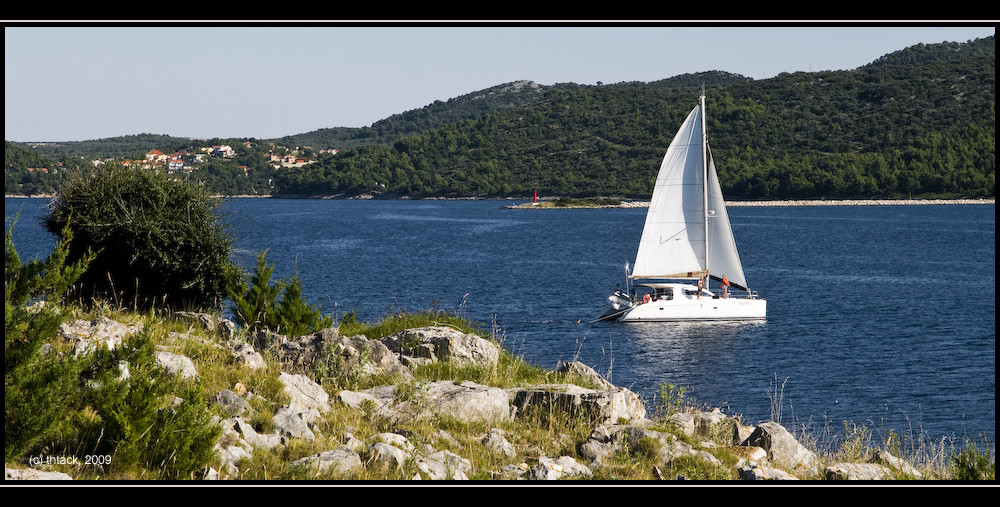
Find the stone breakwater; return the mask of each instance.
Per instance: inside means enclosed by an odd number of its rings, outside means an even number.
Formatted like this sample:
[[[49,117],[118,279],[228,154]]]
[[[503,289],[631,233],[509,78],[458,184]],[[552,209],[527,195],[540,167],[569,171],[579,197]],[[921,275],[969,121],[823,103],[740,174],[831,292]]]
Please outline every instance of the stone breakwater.
[[[718,410],[684,410],[652,419],[640,398],[628,389],[614,386],[587,365],[569,361],[559,366],[560,383],[503,388],[466,381],[458,383],[446,380],[413,383],[412,366],[440,362],[494,369],[502,353],[498,345],[489,339],[443,327],[425,327],[405,330],[380,340],[341,335],[333,328],[292,340],[269,332],[238,340],[232,322],[203,314],[179,313],[173,317],[203,327],[206,333],[184,338],[227,350],[234,366],[267,372],[273,368],[263,357],[274,357],[281,371],[275,372],[287,399],[263,427],[251,425],[255,410],[248,401],[258,396],[239,382],[210,396],[216,414],[213,422],[222,428],[214,465],[204,471],[204,480],[242,479],[243,468],[258,453],[283,454],[283,448],[301,443],[323,442],[320,452],[288,460],[288,466],[309,477],[330,480],[377,474],[406,474],[412,480],[518,480],[539,481],[594,478],[607,464],[635,458],[638,449],[652,458],[650,476],[663,480],[683,480],[688,478],[667,472],[676,460],[694,461],[711,470],[722,470],[738,480],[865,480],[921,478],[921,473],[904,461],[880,449],[863,463],[824,459],[801,444],[781,425],[772,421],[749,427]],[[550,456],[502,428],[518,417],[558,412],[590,424],[590,434],[571,445],[575,450]],[[63,338],[74,343],[75,354],[88,354],[97,347],[115,348],[140,328],[103,318],[92,321],[79,320],[62,325]],[[350,374],[399,380],[366,389],[328,391],[309,375],[316,362],[333,359]],[[488,427],[472,444],[460,442],[444,428],[422,436],[403,429],[409,421],[441,419]],[[324,417],[333,410],[350,410],[385,422],[390,428],[372,435],[361,435],[351,426],[339,427]],[[167,374],[196,379],[200,373],[195,362],[179,353],[158,350],[156,360]],[[74,480],[64,471],[26,467],[5,468],[5,480]],[[478,452],[503,457],[500,464],[479,465],[473,460]],[[718,456],[737,456],[738,460],[724,462]]]
[[[960,204],[995,204],[995,199],[880,199],[870,200],[859,199],[855,200],[789,200],[767,201],[733,201],[725,203],[730,207],[746,207],[809,206],[851,206],[892,205],[937,205]]]
[[[918,205],[995,204],[995,199],[861,199],[827,200],[823,199],[813,200],[779,200],[757,201],[726,201],[727,207],[781,207],[804,206],[872,206],[895,205]],[[649,201],[624,201],[617,205],[583,205],[555,206],[549,201],[543,201],[537,204],[526,203],[503,206],[504,209],[570,209],[593,208],[643,208],[649,206]]]

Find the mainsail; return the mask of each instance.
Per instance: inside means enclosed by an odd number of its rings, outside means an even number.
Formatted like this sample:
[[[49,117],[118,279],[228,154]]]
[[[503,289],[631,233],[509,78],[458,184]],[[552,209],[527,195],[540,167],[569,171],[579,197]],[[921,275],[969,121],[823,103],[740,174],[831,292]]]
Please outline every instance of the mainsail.
[[[704,132],[704,96],[700,104],[691,112],[669,146],[661,163],[639,245],[631,278],[635,280],[644,279],[698,279],[708,274],[720,280],[724,275],[733,286],[746,290],[746,281],[733,236],[718,178]]]

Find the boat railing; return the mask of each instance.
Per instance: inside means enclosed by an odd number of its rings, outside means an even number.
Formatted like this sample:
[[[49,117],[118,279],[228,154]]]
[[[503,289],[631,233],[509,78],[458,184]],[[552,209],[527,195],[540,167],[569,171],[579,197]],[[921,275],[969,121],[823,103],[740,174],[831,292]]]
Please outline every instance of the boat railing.
[[[720,294],[715,294],[716,299],[759,299],[757,291],[746,291],[738,290],[740,291],[731,290],[726,293]]]

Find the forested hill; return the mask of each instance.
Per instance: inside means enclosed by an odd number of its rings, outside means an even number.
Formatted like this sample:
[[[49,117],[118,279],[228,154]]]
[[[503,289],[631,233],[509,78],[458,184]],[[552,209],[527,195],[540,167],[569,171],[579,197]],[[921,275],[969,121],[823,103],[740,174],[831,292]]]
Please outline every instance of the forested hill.
[[[444,101],[436,101],[424,107],[397,114],[376,122],[369,127],[355,128],[328,128],[273,140],[286,146],[321,146],[348,149],[374,144],[391,145],[402,137],[441,128],[467,120],[478,120],[492,113],[506,111],[537,103],[543,100],[547,91],[557,91],[578,88],[576,84],[559,84],[543,86],[531,81],[519,81],[499,85]],[[653,86],[664,87],[700,87],[702,83],[719,84],[751,80],[738,75],[722,72],[707,72],[696,75],[688,74],[657,81]]]
[[[877,197],[995,196],[995,38],[966,43],[912,47],[855,70],[783,74],[766,80],[751,80],[715,73],[730,78],[706,83],[709,134],[724,190],[730,199]],[[552,195],[648,197],[665,148],[701,92],[700,76],[687,76],[686,80],[547,88],[539,101],[402,138],[390,147],[370,145],[299,169],[283,171],[276,177],[276,194],[358,194],[476,196]]]
[[[506,84],[393,116],[364,128],[331,128],[269,141],[276,145],[339,149],[337,154],[313,154],[312,164],[274,169],[263,161],[264,149],[242,153],[243,172],[195,171],[191,174],[223,193],[247,193],[239,177],[256,179],[254,191],[260,193],[261,181],[271,182],[270,191],[277,196],[406,196],[497,197],[539,195],[648,197],[663,153],[684,117],[694,108],[704,85],[707,100],[709,137],[725,194],[730,199],[917,197],[995,197],[995,37],[967,42],[919,45],[903,49],[854,70],[787,73],[759,81],[718,70],[674,77],[650,83],[632,82],[587,86],[570,83],[544,86],[527,81]]]
[[[371,144],[391,144],[402,136],[421,133],[468,119],[478,119],[490,113],[519,107],[536,102],[544,96],[543,87],[530,81],[521,81],[499,85],[485,90],[471,93],[445,101],[435,101],[425,107],[394,115],[374,123],[371,127],[353,128],[330,128],[281,138],[274,141],[289,146],[327,146],[348,149]]]

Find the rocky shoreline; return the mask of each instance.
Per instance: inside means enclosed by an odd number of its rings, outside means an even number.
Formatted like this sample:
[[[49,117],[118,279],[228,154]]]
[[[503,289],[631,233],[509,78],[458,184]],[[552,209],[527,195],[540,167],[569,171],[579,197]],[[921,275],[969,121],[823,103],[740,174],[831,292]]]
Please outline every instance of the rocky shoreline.
[[[263,431],[248,422],[255,417],[251,401],[258,395],[239,382],[211,397],[223,435],[215,447],[217,459],[202,480],[241,480],[256,453],[285,456],[288,449],[321,443],[323,451],[287,458],[286,466],[309,479],[342,480],[379,472],[409,480],[512,480],[541,481],[603,477],[602,469],[612,463],[641,459],[654,480],[688,480],[673,466],[680,461],[738,480],[891,480],[924,478],[915,467],[879,448],[865,462],[846,462],[820,456],[803,445],[776,421],[749,426],[719,410],[686,409],[653,418],[637,394],[608,382],[590,367],[578,362],[565,362],[556,370],[571,382],[503,388],[470,381],[420,381],[414,391],[412,367],[437,363],[476,368],[494,368],[503,352],[493,340],[441,326],[408,329],[379,340],[341,335],[333,328],[292,340],[272,333],[240,339],[232,322],[203,314],[178,313],[173,317],[203,328],[203,334],[188,337],[227,351],[233,365],[255,371],[273,368],[264,357],[274,358],[281,369],[277,376],[286,398]],[[570,446],[576,450],[550,456],[507,431],[513,420],[541,413],[548,417],[557,414],[592,425],[588,436]],[[115,347],[141,328],[102,317],[91,321],[64,322],[61,335],[81,354],[96,347]],[[340,363],[357,375],[400,379],[391,383],[360,390],[342,389],[330,393],[307,373],[317,361],[328,360],[334,350]],[[427,436],[402,429],[410,422],[441,420],[488,428],[471,448],[440,427]],[[383,421],[391,428],[365,437],[352,427],[331,425],[325,416],[335,410],[355,411],[359,416]],[[161,348],[155,357],[166,373],[189,379],[199,378],[199,367],[188,356]],[[71,470],[43,467],[5,468],[5,480],[74,480]],[[499,456],[502,464],[480,470],[469,452]]]
[[[791,206],[873,206],[896,205],[946,205],[995,204],[995,197],[968,199],[799,199],[748,201],[727,201],[727,207],[768,207]],[[618,205],[585,205],[553,206],[554,199],[547,198],[536,203],[529,202],[502,206],[506,209],[568,209],[591,208],[637,208],[648,207],[650,201],[624,200]],[[334,200],[367,200],[374,199],[374,195],[366,194],[357,196],[300,195],[279,197],[268,195],[220,195],[219,198],[321,199]],[[429,197],[414,199],[405,196],[386,199],[390,200],[478,200],[517,201],[512,198],[479,198],[473,197],[461,198]],[[54,198],[55,194],[21,195],[5,194],[5,198]]]
[[[789,200],[767,201],[739,201],[727,202],[727,206],[734,207],[748,207],[759,206],[763,207],[776,206],[873,206],[896,205],[952,205],[959,204],[963,205],[976,204],[994,204],[996,199],[875,199],[871,200],[861,199],[847,199],[843,200]]]
[[[784,200],[762,201],[726,201],[727,207],[781,207],[804,206],[877,206],[900,205],[968,205],[995,204],[995,199],[855,199]],[[551,200],[546,200],[538,203],[525,203],[503,206],[504,209],[572,209],[611,208],[644,208],[649,206],[649,201],[623,201],[618,205],[601,205],[597,206],[579,205],[557,206],[553,205]]]

